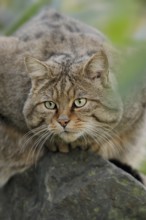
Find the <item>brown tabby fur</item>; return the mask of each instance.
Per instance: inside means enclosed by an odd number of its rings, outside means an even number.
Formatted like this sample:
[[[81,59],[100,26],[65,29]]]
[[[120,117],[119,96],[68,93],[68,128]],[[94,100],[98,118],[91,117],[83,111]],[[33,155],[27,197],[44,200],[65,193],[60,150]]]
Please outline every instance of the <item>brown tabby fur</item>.
[[[145,114],[145,102],[143,99],[143,90],[139,91],[137,98],[122,99],[118,93],[116,79],[113,70],[114,65],[112,62],[112,49],[108,45],[105,38],[100,32],[77,21],[59,14],[52,10],[46,10],[42,11],[38,16],[34,18],[23,27],[12,37],[0,37],[0,103],[0,180],[0,186],[4,185],[10,177],[16,173],[21,172],[36,162],[44,152],[44,145],[53,151],[69,152],[69,147],[74,148],[78,146],[84,149],[88,149],[98,154],[107,159],[114,158],[134,166],[140,161],[143,150],[143,137]],[[87,101],[83,107],[77,108],[74,101],[80,98]],[[47,109],[44,103],[48,101],[53,101],[56,105],[56,109]]]

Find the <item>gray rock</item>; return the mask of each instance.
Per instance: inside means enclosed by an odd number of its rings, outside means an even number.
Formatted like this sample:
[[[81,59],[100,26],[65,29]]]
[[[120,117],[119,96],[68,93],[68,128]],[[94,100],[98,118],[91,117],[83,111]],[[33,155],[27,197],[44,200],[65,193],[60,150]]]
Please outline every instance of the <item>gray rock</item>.
[[[95,155],[77,150],[68,154],[54,153],[48,153],[40,162],[37,166],[20,175],[13,177],[5,187],[0,190],[0,220],[118,220],[146,220],[146,191],[144,187],[132,177],[123,171],[117,168],[113,165]]]

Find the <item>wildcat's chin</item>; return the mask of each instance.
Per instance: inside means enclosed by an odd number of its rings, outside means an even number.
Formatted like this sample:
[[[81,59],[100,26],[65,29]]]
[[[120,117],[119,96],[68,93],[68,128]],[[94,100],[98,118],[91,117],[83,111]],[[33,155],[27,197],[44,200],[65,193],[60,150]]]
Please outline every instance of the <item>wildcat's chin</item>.
[[[75,141],[82,136],[82,132],[75,132],[77,133],[73,132],[69,132],[65,131],[61,133],[60,132],[59,136],[61,139],[67,143],[70,143]]]

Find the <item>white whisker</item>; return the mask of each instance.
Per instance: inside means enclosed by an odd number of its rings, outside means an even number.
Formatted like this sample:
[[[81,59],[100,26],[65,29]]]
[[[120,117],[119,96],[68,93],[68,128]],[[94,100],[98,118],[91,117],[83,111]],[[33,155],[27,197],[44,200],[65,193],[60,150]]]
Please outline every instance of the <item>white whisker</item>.
[[[38,156],[37,157],[37,158],[35,156],[35,154],[40,146],[40,143],[43,148],[43,146],[42,142],[41,144],[42,140],[45,140],[43,139],[47,137],[47,139],[48,139],[50,135],[49,134],[47,130],[45,130],[43,134],[36,139],[36,140],[31,147],[31,149],[28,156],[27,160],[29,160],[30,157],[35,158],[36,158],[35,160],[37,160]],[[43,143],[45,143],[44,141]]]
[[[86,129],[87,136],[88,134],[98,145],[100,144],[101,146],[106,143],[107,143],[109,147],[110,145],[110,149],[112,149],[116,152],[121,152],[121,148],[122,148],[120,144],[121,143],[116,141],[116,144],[114,138],[113,136],[118,137],[116,138],[120,140],[120,138],[115,134],[114,134],[113,130],[111,133],[111,129],[107,129],[106,127],[106,129],[103,127],[99,127],[98,125],[98,128],[88,125],[88,127]],[[108,148],[107,150],[109,150]]]
[[[40,135],[42,133],[46,130],[45,126],[44,128],[40,128],[40,129],[41,130],[37,129],[38,131],[36,133],[32,134],[32,131],[28,132],[30,134],[27,134],[27,136],[25,134],[25,139],[24,140],[24,136],[21,141],[22,142],[26,139],[26,141],[21,145],[21,150],[23,151],[30,142],[34,140],[33,139]],[[26,137],[28,137],[28,138],[27,140]]]

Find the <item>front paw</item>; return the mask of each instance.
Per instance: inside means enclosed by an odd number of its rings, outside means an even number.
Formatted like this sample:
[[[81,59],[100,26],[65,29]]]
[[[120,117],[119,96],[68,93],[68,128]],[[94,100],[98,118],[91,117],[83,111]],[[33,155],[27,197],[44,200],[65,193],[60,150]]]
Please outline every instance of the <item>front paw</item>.
[[[70,148],[72,149],[76,149],[77,148],[85,151],[89,149],[89,145],[87,144],[82,143],[81,141],[77,141],[77,142],[70,143]]]
[[[60,143],[59,145],[58,143],[58,151],[64,153],[68,153],[69,151],[69,144],[64,143]]]
[[[68,153],[69,151],[69,144],[60,142],[61,143],[55,143],[49,144],[51,143],[46,144],[46,146],[49,150],[50,151],[55,152],[59,152],[57,151],[64,153]]]
[[[91,143],[83,143],[79,142],[81,143],[75,143],[71,144],[71,149],[73,149],[78,148],[82,150],[91,152],[98,153],[98,152],[100,148],[98,147],[100,146],[93,142]]]

